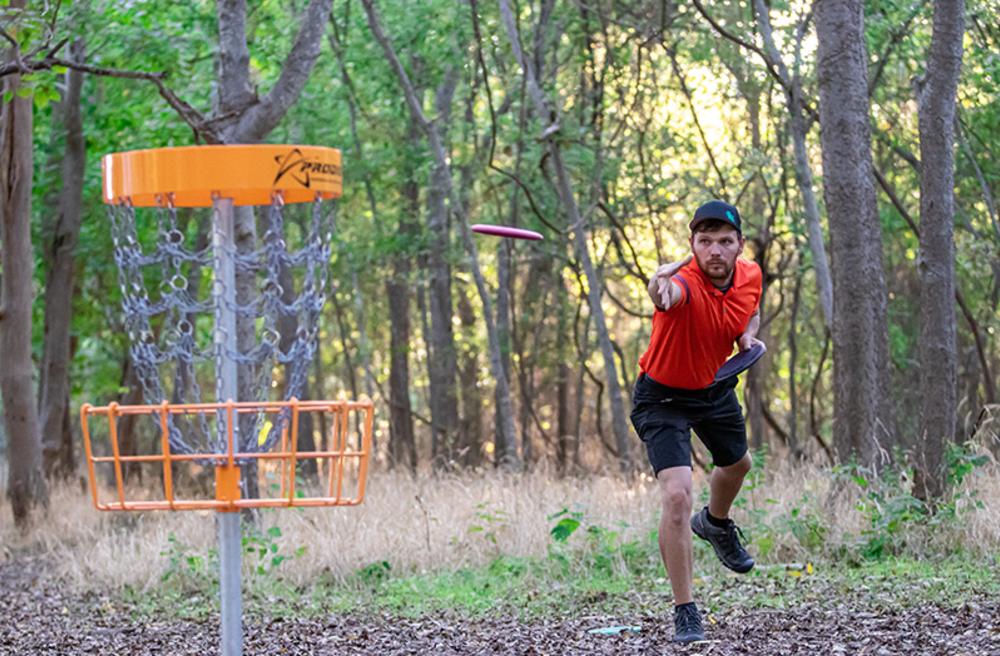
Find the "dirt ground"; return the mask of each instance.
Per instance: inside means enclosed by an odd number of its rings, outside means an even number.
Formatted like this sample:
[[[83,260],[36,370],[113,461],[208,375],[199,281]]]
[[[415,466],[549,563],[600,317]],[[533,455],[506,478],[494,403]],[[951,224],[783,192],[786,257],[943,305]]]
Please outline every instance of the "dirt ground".
[[[661,616],[619,616],[584,614],[576,618],[523,622],[509,616],[470,620],[445,614],[414,619],[379,615],[335,616],[297,620],[251,617],[244,626],[244,654],[508,654],[512,655],[613,654],[794,654],[949,655],[1000,656],[1000,599],[982,599],[952,610],[929,606],[879,613],[866,612],[836,600],[786,611],[764,610],[732,613],[707,627],[710,640],[687,646],[671,645],[672,623]],[[218,623],[169,620],[138,623],[129,607],[108,596],[72,593],[44,576],[37,561],[16,558],[0,564],[0,654],[36,655],[93,654],[218,654]],[[614,636],[594,635],[589,629],[618,625],[639,626],[639,631]]]

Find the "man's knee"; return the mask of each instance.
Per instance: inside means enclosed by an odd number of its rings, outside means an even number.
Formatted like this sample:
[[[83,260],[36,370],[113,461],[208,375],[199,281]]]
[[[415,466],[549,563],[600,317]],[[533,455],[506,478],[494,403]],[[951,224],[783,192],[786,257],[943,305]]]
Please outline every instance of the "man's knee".
[[[720,468],[731,474],[741,476],[745,476],[752,469],[752,458],[748,450],[740,460],[730,465]]]
[[[692,504],[692,494],[690,482],[672,482],[664,485],[662,489],[662,499],[664,515],[668,520],[679,521],[687,521],[691,512]]]

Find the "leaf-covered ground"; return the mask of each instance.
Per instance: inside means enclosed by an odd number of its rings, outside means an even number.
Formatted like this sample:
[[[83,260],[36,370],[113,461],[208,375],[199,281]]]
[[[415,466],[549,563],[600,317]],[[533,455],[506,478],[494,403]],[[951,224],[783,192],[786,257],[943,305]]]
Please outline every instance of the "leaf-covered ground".
[[[874,574],[869,581],[815,578],[796,592],[777,577],[725,578],[725,599],[718,599],[708,621],[709,641],[688,646],[671,645],[672,628],[663,599],[640,593],[608,602],[598,594],[553,614],[519,614],[513,610],[470,614],[437,609],[417,614],[367,610],[302,614],[279,608],[280,600],[253,607],[245,624],[244,654],[810,654],[1000,655],[1000,599],[990,590],[935,590],[915,581],[892,581]],[[17,556],[0,565],[0,614],[0,654],[218,654],[218,625],[213,612],[206,612],[207,619],[193,619],[164,611],[152,612],[118,596],[74,592],[44,574],[44,562]],[[613,636],[592,634],[589,630],[614,626],[639,627]],[[920,586],[920,593],[908,596],[913,603],[902,603],[908,584]],[[760,605],[761,594],[771,601],[774,608]]]

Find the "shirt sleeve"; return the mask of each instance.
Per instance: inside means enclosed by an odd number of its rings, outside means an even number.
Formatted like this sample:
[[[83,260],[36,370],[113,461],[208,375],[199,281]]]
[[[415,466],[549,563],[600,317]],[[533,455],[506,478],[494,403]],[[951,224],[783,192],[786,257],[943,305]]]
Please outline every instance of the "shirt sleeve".
[[[683,276],[679,274],[675,274],[672,278],[672,281],[677,283],[681,291],[681,298],[678,303],[671,306],[668,311],[672,310],[676,308],[685,306],[689,304],[691,299],[691,296],[689,284]]]

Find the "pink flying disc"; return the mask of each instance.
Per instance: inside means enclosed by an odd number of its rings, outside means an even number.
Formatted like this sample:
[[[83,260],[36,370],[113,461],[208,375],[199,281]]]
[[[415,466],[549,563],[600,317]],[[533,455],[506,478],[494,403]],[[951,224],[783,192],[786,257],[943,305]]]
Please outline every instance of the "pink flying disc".
[[[471,230],[478,233],[508,238],[534,240],[543,240],[542,234],[534,231],[506,226],[486,224],[476,224],[471,226]]]

